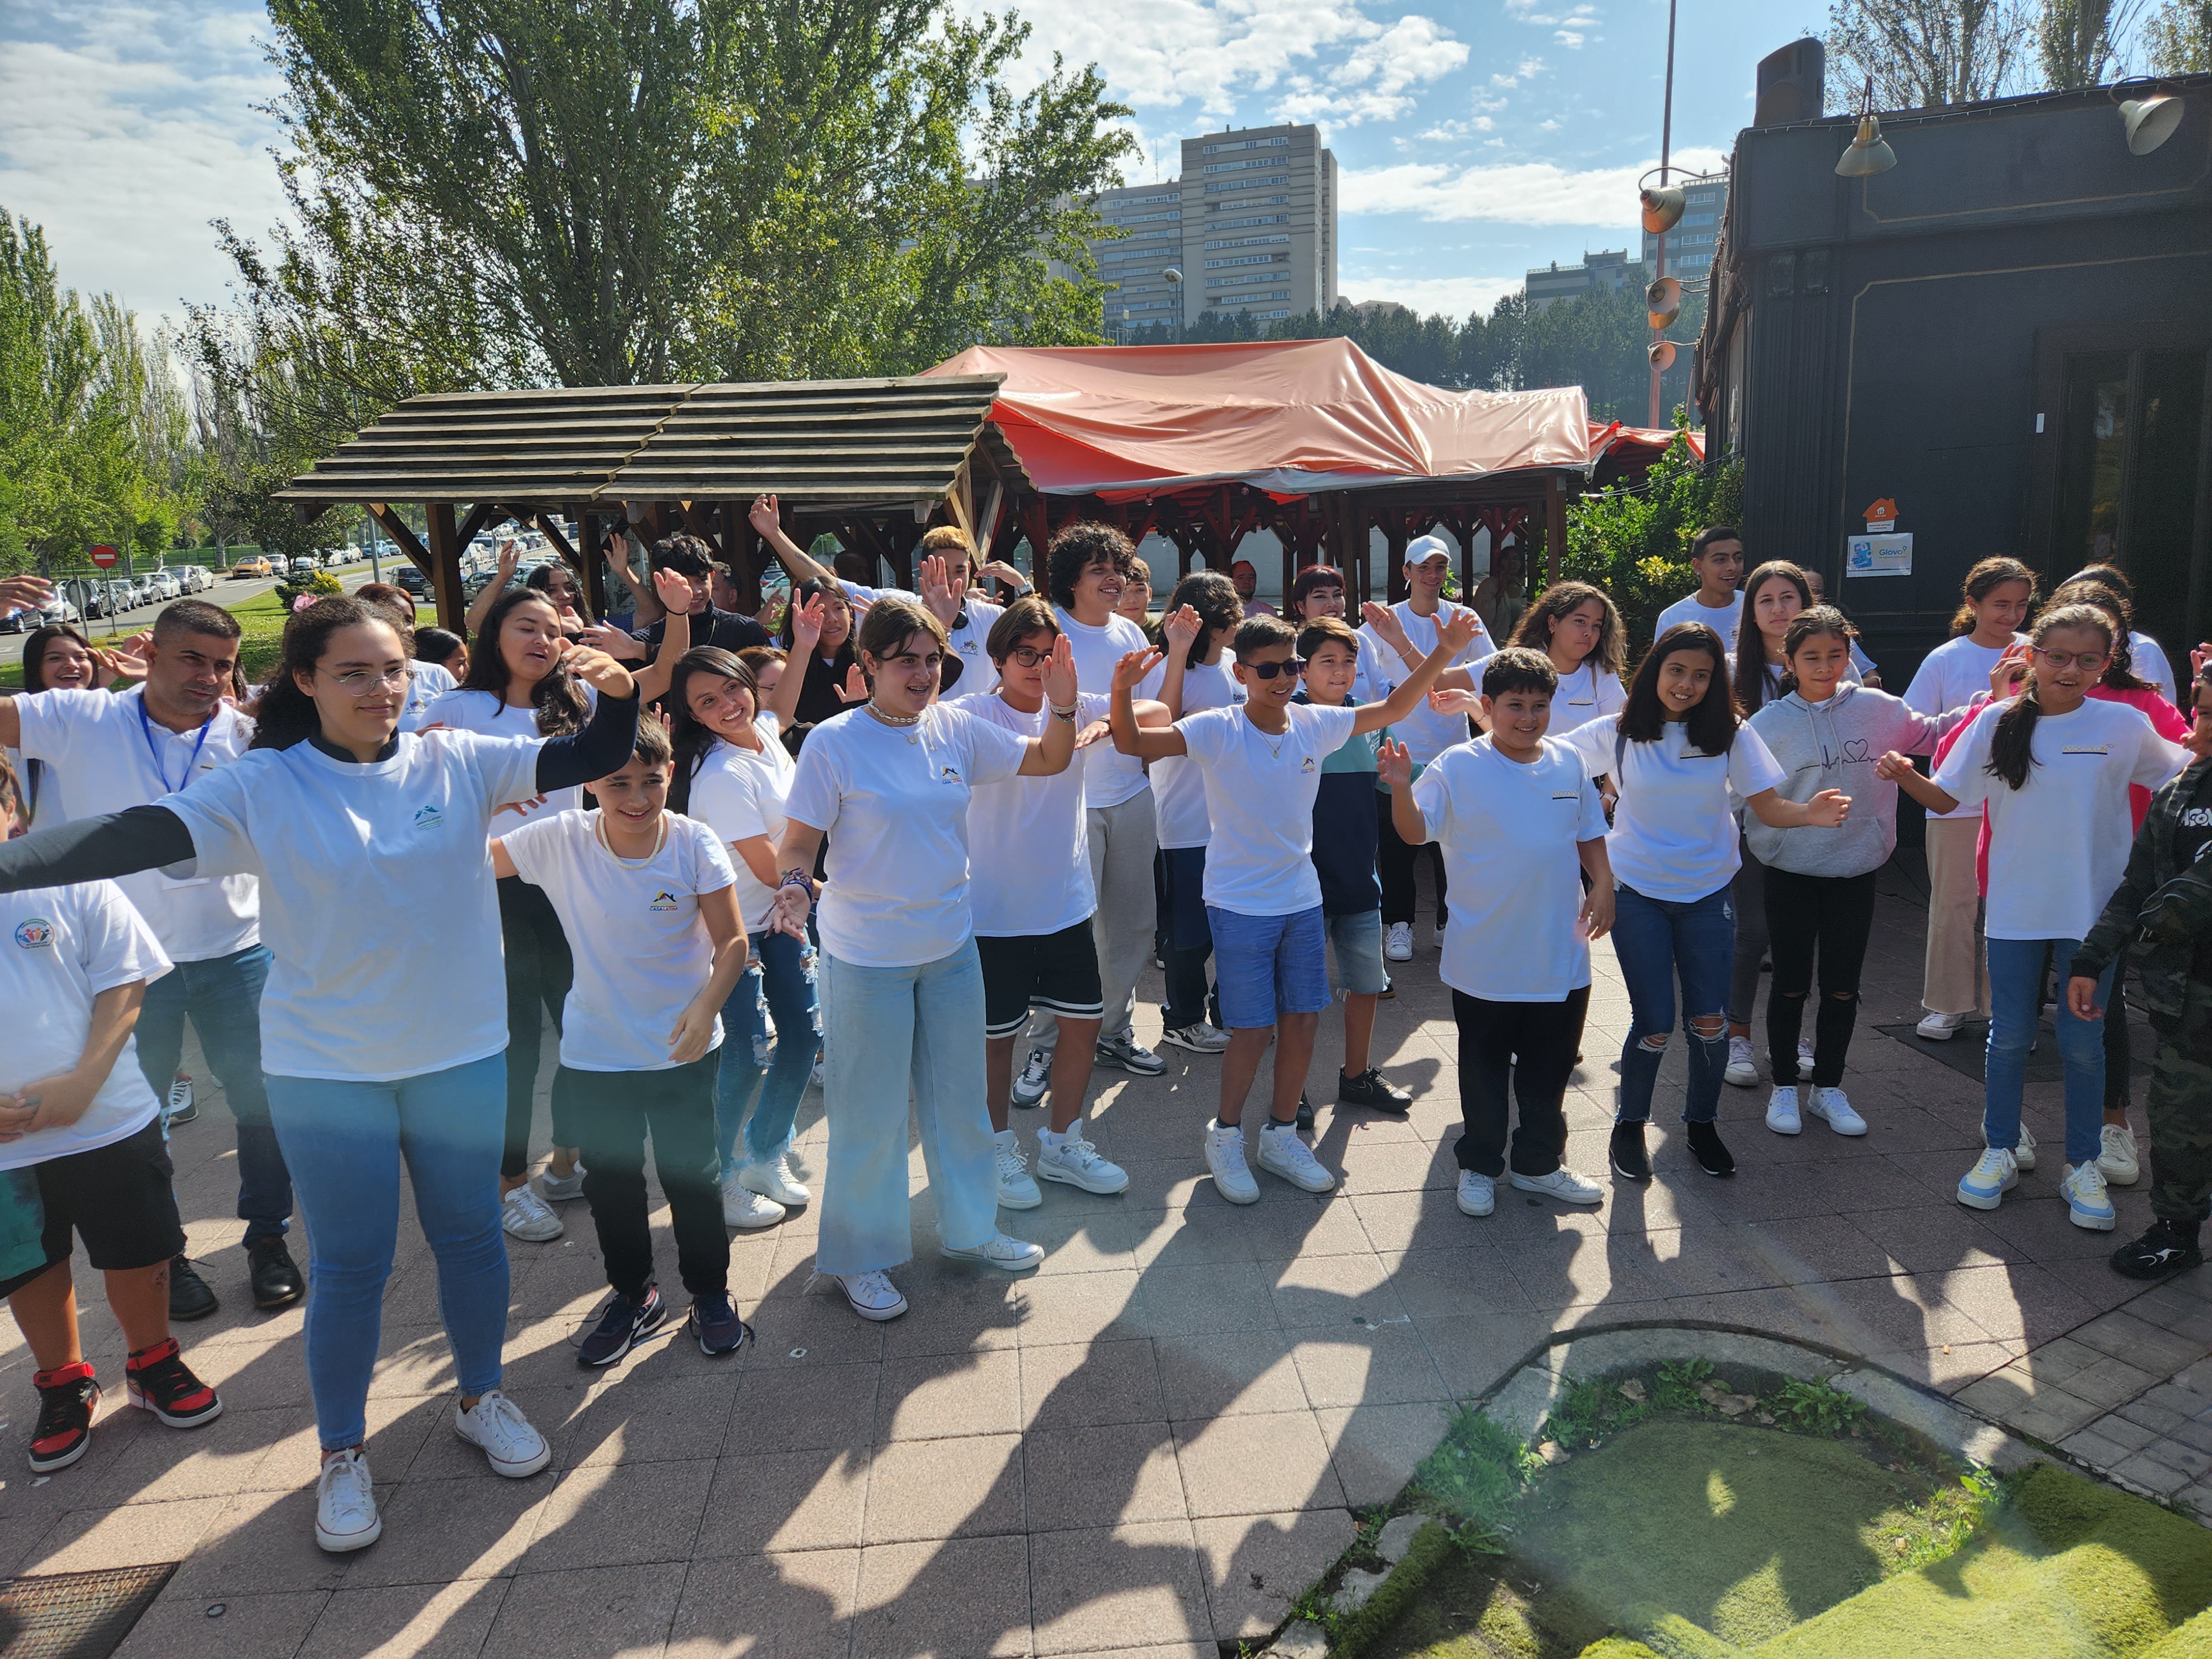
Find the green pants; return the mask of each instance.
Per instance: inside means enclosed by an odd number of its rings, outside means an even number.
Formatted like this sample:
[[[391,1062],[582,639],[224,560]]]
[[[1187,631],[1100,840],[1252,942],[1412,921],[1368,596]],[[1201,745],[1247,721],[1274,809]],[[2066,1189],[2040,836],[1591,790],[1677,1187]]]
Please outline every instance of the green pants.
[[[2195,997],[2179,1021],[2152,1018],[2159,1042],[2146,1103],[2151,1146],[2151,1205],[2155,1216],[2171,1221],[2196,1224],[2212,1217],[2212,1006],[2199,1006]]]

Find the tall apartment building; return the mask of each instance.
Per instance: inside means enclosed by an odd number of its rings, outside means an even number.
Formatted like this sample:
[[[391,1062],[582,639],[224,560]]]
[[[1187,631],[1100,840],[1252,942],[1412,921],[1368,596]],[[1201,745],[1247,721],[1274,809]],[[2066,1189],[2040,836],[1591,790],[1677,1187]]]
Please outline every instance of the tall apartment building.
[[[1102,278],[1119,287],[1106,297],[1104,323],[1109,336],[1176,319],[1188,322],[1206,310],[1249,313],[1255,320],[1273,321],[1310,310],[1326,312],[1337,303],[1338,191],[1337,162],[1312,125],[1282,125],[1201,135],[1182,141],[1181,179],[1154,185],[1126,187],[1103,192],[1097,204],[1102,216],[1127,234],[1093,245]],[[1179,291],[1164,275],[1172,266],[1183,275]]]
[[[1581,264],[1564,267],[1554,262],[1547,267],[1528,270],[1523,289],[1531,312],[1539,312],[1561,300],[1571,300],[1593,290],[1619,290],[1631,286],[1639,290],[1647,283],[1646,267],[1630,261],[1626,250],[1587,252]]]
[[[1726,209],[1727,179],[1718,179],[1685,186],[1685,216],[1666,237],[1666,275],[1687,282],[1702,280],[1708,276],[1715,251],[1717,234]],[[1641,248],[1646,270],[1657,276],[1657,237],[1645,233]]]

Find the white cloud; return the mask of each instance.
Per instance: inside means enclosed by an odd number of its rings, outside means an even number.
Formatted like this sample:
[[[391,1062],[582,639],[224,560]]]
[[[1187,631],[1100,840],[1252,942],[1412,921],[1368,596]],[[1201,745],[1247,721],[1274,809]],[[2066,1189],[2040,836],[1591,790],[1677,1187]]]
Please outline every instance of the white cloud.
[[[1389,301],[1402,304],[1425,316],[1437,313],[1460,319],[1478,310],[1486,315],[1500,297],[1522,290],[1524,277],[1443,276],[1405,276],[1379,273],[1364,273],[1342,278],[1339,289],[1354,303],[1369,301]]]
[[[1343,185],[1345,200],[1361,214],[1407,214],[1433,222],[1478,221],[1540,226],[1633,227],[1638,216],[1637,179],[1657,161],[1656,158],[1623,167],[1576,170],[1540,160],[1462,168],[1438,163],[1408,162],[1379,168],[1346,171]],[[1719,150],[1690,149],[1675,153],[1672,165],[1686,171],[1717,171],[1726,157]]]

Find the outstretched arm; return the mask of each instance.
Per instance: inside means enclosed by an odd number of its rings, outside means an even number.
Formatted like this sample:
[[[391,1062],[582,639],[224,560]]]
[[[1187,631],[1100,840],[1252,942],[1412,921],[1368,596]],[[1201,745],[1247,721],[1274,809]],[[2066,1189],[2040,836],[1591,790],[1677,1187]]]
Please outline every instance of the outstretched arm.
[[[1876,765],[1876,776],[1894,784],[1928,811],[1941,816],[1956,811],[1960,802],[1917,772],[1906,756],[1893,750],[1885,754]]]
[[[1401,721],[1418,708],[1438,675],[1470,644],[1480,625],[1473,611],[1462,607],[1439,628],[1437,644],[1383,703],[1364,705],[1356,711],[1354,732],[1363,732]]]
[[[1163,658],[1158,648],[1127,653],[1117,665],[1112,679],[1109,720],[1115,746],[1118,751],[1148,760],[1188,754],[1188,749],[1182,732],[1172,725],[1164,727],[1139,726],[1133,702],[1133,689]]]
[[[464,619],[468,636],[472,638],[482,631],[485,619],[495,603],[507,588],[519,563],[519,542],[511,538],[500,544],[495,574],[480,589],[468,608]]]
[[[640,701],[651,703],[665,694],[670,686],[677,664],[689,648],[691,640],[691,620],[687,608],[691,600],[689,582],[680,574],[671,570],[654,573],[653,585],[667,610],[661,643],[652,664],[633,673]]]
[[[774,495],[765,494],[755,497],[748,516],[754,529],[761,535],[773,554],[790,574],[794,586],[805,581],[824,582],[835,580],[835,573],[822,565],[793,541],[781,527],[777,500]]]
[[[539,749],[534,781],[538,793],[547,794],[556,789],[578,787],[619,770],[634,753],[641,703],[634,679],[622,665],[601,652],[572,647],[563,663],[597,690],[598,697],[589,723],[577,733],[548,739]]]
[[[184,820],[165,806],[141,805],[117,813],[73,821],[0,843],[0,893],[36,887],[71,885],[191,861],[198,852]]]

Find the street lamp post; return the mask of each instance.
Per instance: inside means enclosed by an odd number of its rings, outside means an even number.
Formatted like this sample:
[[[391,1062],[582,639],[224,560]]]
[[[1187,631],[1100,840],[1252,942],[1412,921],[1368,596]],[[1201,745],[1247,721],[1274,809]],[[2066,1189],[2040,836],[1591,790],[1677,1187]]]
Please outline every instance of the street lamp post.
[[[1662,190],[1667,184],[1671,149],[1671,101],[1675,48],[1676,0],[1670,0],[1662,116],[1662,146],[1659,182]],[[1662,369],[1655,354],[1650,369],[1648,425],[1656,429],[1661,424],[1661,388]],[[1666,276],[1666,232],[1662,229],[1656,235],[1654,282]],[[1656,344],[1662,331],[1655,327],[1652,343]]]
[[[1184,280],[1183,272],[1177,267],[1168,267],[1163,272],[1164,278],[1169,283],[1173,298],[1173,315],[1171,322],[1171,343],[1179,343],[1183,307],[1182,289]]]

